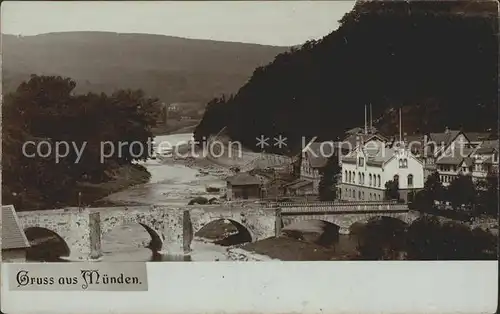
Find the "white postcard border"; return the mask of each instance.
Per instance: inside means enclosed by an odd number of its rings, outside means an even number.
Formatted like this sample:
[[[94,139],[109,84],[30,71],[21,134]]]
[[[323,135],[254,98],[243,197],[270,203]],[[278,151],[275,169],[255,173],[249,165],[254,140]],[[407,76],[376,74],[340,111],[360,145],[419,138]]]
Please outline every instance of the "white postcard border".
[[[144,292],[63,291],[59,292],[9,291],[6,283],[8,264],[2,264],[2,312],[7,313],[220,313],[339,313],[343,312],[366,313],[392,313],[397,312],[426,313],[494,313],[497,307],[498,285],[498,261],[435,261],[429,262],[393,261],[375,262],[336,261],[332,262],[189,262],[147,263],[149,290]]]

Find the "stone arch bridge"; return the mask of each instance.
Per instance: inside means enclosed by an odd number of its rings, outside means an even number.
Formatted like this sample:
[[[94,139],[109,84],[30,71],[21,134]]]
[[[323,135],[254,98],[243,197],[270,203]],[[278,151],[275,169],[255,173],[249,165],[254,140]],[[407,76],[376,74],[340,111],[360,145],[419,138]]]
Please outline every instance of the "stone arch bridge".
[[[231,220],[239,230],[243,228],[247,230],[253,241],[259,240],[280,234],[282,227],[300,220],[315,219],[331,222],[339,226],[341,233],[347,233],[351,224],[357,221],[363,221],[375,216],[387,216],[397,218],[409,223],[417,218],[418,214],[410,212],[406,205],[386,204],[336,204],[321,203],[317,204],[278,204],[265,206],[254,204],[245,206],[217,205],[198,205],[178,207],[166,206],[141,206],[90,208],[84,209],[72,208],[52,210],[18,212],[21,225],[25,230],[29,228],[43,228],[53,232],[65,241],[70,251],[70,260],[90,260],[102,257],[101,242],[102,237],[117,226],[133,223],[140,224],[151,236],[151,248],[157,251],[171,255],[182,255],[189,254],[191,242],[195,233],[210,222],[221,219]]]

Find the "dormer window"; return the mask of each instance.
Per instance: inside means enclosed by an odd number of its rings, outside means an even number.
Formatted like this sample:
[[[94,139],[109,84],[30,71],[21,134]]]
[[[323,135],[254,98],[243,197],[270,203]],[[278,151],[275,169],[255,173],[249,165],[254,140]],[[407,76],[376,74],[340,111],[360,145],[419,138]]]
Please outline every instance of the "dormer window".
[[[405,158],[401,158],[403,159],[399,159],[399,168],[407,168],[408,166],[408,160]]]
[[[358,160],[358,166],[363,167],[364,165],[364,159],[363,157],[359,157]]]

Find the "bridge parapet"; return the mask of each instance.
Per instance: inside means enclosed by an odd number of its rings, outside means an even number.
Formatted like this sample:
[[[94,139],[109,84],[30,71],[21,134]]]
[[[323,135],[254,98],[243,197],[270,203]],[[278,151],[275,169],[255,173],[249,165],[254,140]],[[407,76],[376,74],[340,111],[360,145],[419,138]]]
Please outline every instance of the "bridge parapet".
[[[383,204],[361,205],[343,205],[338,204],[334,205],[325,205],[301,206],[301,205],[290,207],[281,207],[281,213],[284,214],[291,213],[298,214],[325,213],[338,213],[361,212],[402,212],[409,211],[408,205],[402,204]]]
[[[321,202],[281,202],[273,203],[280,207],[311,207],[318,206],[316,207],[333,206],[347,206],[370,205],[401,205],[396,202],[392,201],[360,201],[352,202],[330,201],[325,201]]]

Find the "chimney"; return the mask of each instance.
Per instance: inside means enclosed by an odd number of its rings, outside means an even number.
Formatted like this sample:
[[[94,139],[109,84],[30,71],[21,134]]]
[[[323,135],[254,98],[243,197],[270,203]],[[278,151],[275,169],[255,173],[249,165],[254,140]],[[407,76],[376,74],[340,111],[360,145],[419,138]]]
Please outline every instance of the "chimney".
[[[370,102],[370,117],[369,115],[370,122],[369,126],[370,130],[370,133],[373,133],[372,118],[372,105]]]
[[[367,109],[365,104],[364,111],[364,133],[367,134]]]
[[[401,144],[402,138],[402,129],[401,108],[399,110],[399,140]]]

